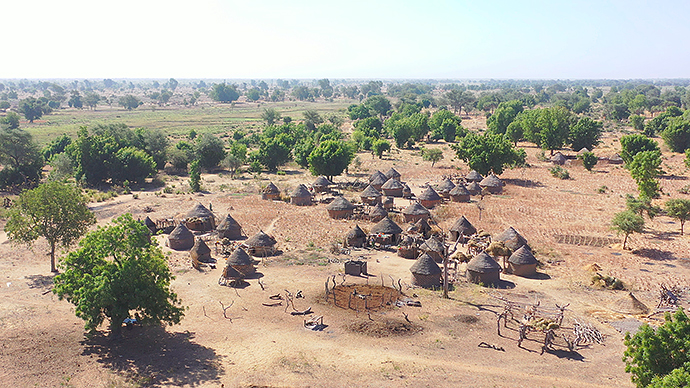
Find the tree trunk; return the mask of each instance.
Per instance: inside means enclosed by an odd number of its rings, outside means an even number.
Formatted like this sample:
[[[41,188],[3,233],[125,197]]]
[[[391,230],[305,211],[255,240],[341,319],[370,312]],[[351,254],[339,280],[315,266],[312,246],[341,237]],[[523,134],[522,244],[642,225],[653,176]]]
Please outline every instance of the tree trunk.
[[[683,235],[684,229],[684,225],[685,221],[681,220],[681,235]]]
[[[625,234],[623,245],[623,250],[627,249],[626,248],[626,243],[628,238],[628,234]]]
[[[111,321],[109,326],[110,332],[110,338],[115,339],[120,337],[122,330],[122,326],[123,322],[126,317],[114,316],[115,317],[111,317]]]
[[[55,252],[56,246],[55,248],[56,243],[51,241],[50,244],[51,267],[51,272],[55,273],[59,272],[58,271],[56,267]]]

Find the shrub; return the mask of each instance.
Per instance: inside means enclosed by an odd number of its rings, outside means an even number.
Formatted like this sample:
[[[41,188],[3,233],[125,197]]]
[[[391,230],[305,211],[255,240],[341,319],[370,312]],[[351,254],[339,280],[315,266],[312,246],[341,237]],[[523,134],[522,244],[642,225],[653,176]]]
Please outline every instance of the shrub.
[[[554,166],[549,170],[552,176],[561,179],[565,180],[570,179],[569,171],[559,166]]]

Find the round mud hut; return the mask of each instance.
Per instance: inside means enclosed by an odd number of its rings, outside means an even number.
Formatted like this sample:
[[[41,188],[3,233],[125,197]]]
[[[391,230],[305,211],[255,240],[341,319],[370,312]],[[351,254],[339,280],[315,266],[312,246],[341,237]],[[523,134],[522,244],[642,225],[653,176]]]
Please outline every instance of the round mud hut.
[[[243,238],[242,232],[242,228],[236,220],[229,214],[221,221],[216,230],[219,238],[227,238],[231,240],[237,240]]]
[[[262,199],[267,200],[280,200],[281,198],[281,193],[277,186],[272,182],[268,182],[270,183],[262,190]]]
[[[552,156],[551,156],[550,160],[553,164],[558,165],[564,165],[566,162],[566,158],[561,152],[557,152]]]
[[[465,177],[465,180],[468,182],[479,182],[485,178],[475,170],[471,170]]]
[[[454,187],[449,193],[449,196],[452,202],[470,202],[471,194],[463,183],[460,183]]]
[[[334,184],[328,180],[325,176],[318,176],[312,185],[314,192],[319,193],[328,192],[330,186]]]
[[[608,158],[608,163],[617,165],[624,164],[624,160],[622,158],[619,154],[614,154],[614,155]]]
[[[482,189],[486,189],[489,193],[494,194],[501,194],[503,187],[503,183],[495,174],[491,174],[484,179],[478,184]]]
[[[370,176],[369,180],[369,184],[376,189],[380,191],[382,186],[388,179],[383,173],[377,170]]]
[[[392,167],[383,175],[385,175],[387,179],[393,179],[400,180],[401,178],[401,174],[396,170]]]
[[[405,183],[403,183],[403,198],[410,198],[413,196],[412,191],[409,186]]]
[[[400,258],[401,257],[408,259],[413,259],[417,258],[418,247],[416,239],[409,235],[404,235],[398,245],[397,254]]]
[[[428,238],[431,234],[432,228],[428,223],[426,219],[423,218],[418,221],[409,227],[407,231],[409,233],[418,234],[424,237],[424,238]]]
[[[211,250],[203,239],[197,238],[193,246],[190,251],[190,256],[193,261],[197,261],[203,263],[211,263],[215,261],[211,256]]]
[[[443,262],[443,258],[445,253],[445,245],[435,237],[433,236],[420,245],[419,249],[430,256],[438,263]]]
[[[481,252],[467,263],[466,278],[469,282],[480,284],[488,285],[496,283],[500,280],[500,275],[501,267],[492,257],[485,252]]]
[[[357,225],[353,229],[348,232],[345,238],[345,245],[351,247],[358,247],[360,248],[365,246],[367,237],[363,230]]]
[[[383,184],[381,188],[384,195],[392,197],[403,197],[403,184],[398,180],[394,178],[390,178]]]
[[[412,274],[411,281],[413,285],[427,288],[440,287],[441,275],[441,270],[432,257],[426,253],[422,253],[413,265],[411,266],[410,271]]]
[[[503,242],[505,247],[509,248],[513,253],[523,246],[527,245],[527,240],[521,235],[511,226],[495,238],[494,241],[498,241]]]
[[[275,239],[262,231],[260,231],[250,238],[245,241],[242,246],[246,247],[248,253],[254,256],[258,256],[263,257],[270,256],[276,253],[276,249],[275,246],[277,242]]]
[[[436,190],[438,194],[442,197],[447,199],[450,198],[450,192],[457,186],[448,178],[444,178],[440,184],[436,186]]]
[[[349,201],[342,196],[337,196],[326,208],[330,217],[334,219],[339,219],[351,217],[354,212],[355,206]]]
[[[395,205],[394,198],[389,196],[386,196],[382,198],[382,205],[384,208],[385,209],[389,211],[394,209]]]
[[[167,244],[171,249],[176,250],[187,250],[193,247],[195,240],[194,236],[190,230],[182,223],[180,223],[173,230],[169,235],[167,240]]]
[[[234,250],[227,260],[227,266],[233,268],[245,277],[254,273],[256,270],[254,266],[254,260],[249,256],[245,250],[239,247]]]
[[[538,261],[527,246],[525,245],[516,250],[508,259],[508,271],[514,275],[526,277],[534,276],[536,273],[536,269]]]
[[[389,217],[386,217],[380,221],[372,227],[369,233],[373,237],[375,242],[380,244],[389,245],[393,245],[397,244],[400,240],[400,236],[403,230]]]
[[[430,185],[418,198],[419,201],[425,208],[430,209],[434,207],[442,202],[442,198]]]
[[[231,265],[226,266],[221,275],[222,279],[222,283],[219,281],[220,284],[225,285],[229,285],[233,286],[239,283],[243,282],[244,275],[239,272],[234,268]]]
[[[466,188],[471,195],[477,195],[481,193],[481,188],[477,182],[472,182],[468,184]]]
[[[381,204],[377,204],[377,205],[371,208],[368,215],[369,220],[373,222],[377,222],[388,216],[388,212],[383,207]]]
[[[369,205],[375,205],[382,202],[381,201],[382,194],[372,186],[368,185],[365,189],[360,195],[362,203]]]
[[[212,212],[200,203],[197,203],[186,215],[185,223],[188,229],[202,232],[211,231],[216,228],[215,218]]]
[[[301,184],[295,188],[290,195],[290,203],[294,205],[301,206],[308,206],[312,204],[312,195],[304,184]]]
[[[475,227],[463,216],[453,224],[449,230],[450,234],[450,238],[453,242],[457,241],[464,242],[466,238],[476,233],[477,231]]]
[[[403,210],[402,213],[404,216],[406,222],[410,222],[415,223],[420,220],[423,219],[427,220],[430,216],[429,210],[427,209],[418,202],[415,201]]]

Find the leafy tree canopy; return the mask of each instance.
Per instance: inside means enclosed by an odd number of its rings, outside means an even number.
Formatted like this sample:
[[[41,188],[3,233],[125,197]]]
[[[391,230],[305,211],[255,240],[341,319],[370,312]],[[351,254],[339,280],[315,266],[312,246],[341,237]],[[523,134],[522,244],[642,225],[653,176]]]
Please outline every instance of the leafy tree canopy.
[[[664,141],[671,151],[681,153],[690,148],[690,121],[681,116],[678,117],[669,118],[667,128],[661,132],[661,136]]]
[[[628,236],[633,233],[642,233],[644,230],[644,220],[641,216],[630,210],[626,210],[615,214],[612,222],[612,229],[625,236],[622,248],[625,250]]]
[[[327,177],[331,180],[334,176],[339,175],[347,168],[354,157],[354,152],[353,147],[343,141],[333,140],[327,140],[321,142],[310,154],[308,158],[309,166],[311,173],[316,176],[323,175]]]
[[[620,138],[621,148],[621,158],[627,163],[632,162],[633,158],[637,153],[645,151],[658,151],[659,149],[658,144],[653,140],[642,134],[633,134],[631,135],[625,135]]]
[[[42,168],[44,165],[44,160],[30,133],[18,128],[14,129],[6,128],[8,129],[0,129],[0,164],[4,165],[0,173],[0,187],[5,188],[14,185],[33,184],[39,181],[42,173]]]
[[[456,153],[458,158],[468,163],[469,167],[483,175],[487,175],[491,172],[500,175],[506,167],[525,164],[526,154],[523,149],[516,149],[510,141],[504,135],[488,133],[484,135],[479,135],[470,133],[461,140],[459,144],[451,145],[451,147]]]
[[[631,175],[638,185],[638,189],[641,197],[650,198],[654,198],[658,196],[659,189],[660,189],[658,180],[656,179],[662,172],[661,167],[661,153],[658,151],[645,151],[637,153],[633,158],[632,162],[627,166],[630,171]]]
[[[690,218],[690,200],[686,199],[681,199],[677,198],[668,200],[665,204],[665,210],[667,215],[672,218],[676,219],[680,222],[681,230],[681,235],[683,235],[685,222]]]
[[[230,103],[237,100],[239,97],[239,93],[234,85],[227,85],[225,82],[220,84],[214,84],[212,89],[209,94],[209,97],[215,101],[226,103]]]
[[[570,129],[569,138],[571,143],[571,147],[574,151],[578,151],[584,148],[591,150],[599,144],[599,140],[601,136],[603,124],[601,122],[593,120],[588,117],[583,117],[576,122]]]
[[[501,102],[498,107],[494,112],[487,120],[487,125],[490,131],[494,133],[501,134],[505,133],[509,125],[523,109],[523,105],[521,101],[517,100],[510,100],[512,101]]]
[[[130,94],[126,94],[128,95],[123,96],[118,99],[118,103],[122,106],[127,110],[131,110],[135,109],[141,105],[143,104],[138,98]]]

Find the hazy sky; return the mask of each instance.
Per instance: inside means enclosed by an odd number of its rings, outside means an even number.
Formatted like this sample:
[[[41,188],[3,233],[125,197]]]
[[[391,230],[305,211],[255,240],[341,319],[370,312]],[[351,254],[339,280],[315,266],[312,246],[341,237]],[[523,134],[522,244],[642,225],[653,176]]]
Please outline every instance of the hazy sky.
[[[557,0],[535,1],[419,1],[393,0],[389,1],[211,0],[7,0],[2,3],[0,78],[407,78],[539,78],[543,79],[612,78],[690,78],[690,1],[565,1]]]

